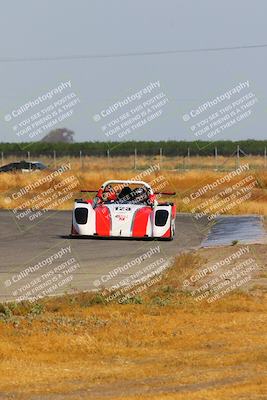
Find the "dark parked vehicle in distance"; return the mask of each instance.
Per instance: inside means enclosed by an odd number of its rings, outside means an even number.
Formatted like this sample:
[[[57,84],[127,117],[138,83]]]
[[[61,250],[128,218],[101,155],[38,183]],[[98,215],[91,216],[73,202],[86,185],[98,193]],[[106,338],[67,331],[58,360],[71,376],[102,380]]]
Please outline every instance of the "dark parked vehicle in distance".
[[[47,168],[47,166],[40,162],[36,161],[20,161],[18,162],[14,162],[0,167],[0,172],[11,172],[15,171],[28,172],[34,171],[43,170]]]

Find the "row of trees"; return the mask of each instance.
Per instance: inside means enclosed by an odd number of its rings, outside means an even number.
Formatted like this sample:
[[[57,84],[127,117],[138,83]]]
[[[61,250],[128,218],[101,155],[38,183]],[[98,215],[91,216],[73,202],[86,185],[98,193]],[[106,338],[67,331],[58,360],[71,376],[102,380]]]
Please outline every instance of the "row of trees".
[[[217,148],[218,155],[229,156],[235,154],[238,144],[243,154],[263,155],[267,146],[267,141],[251,140],[244,141],[220,141],[214,142],[196,141],[192,142],[184,141],[149,141],[109,142],[92,142],[70,143],[64,143],[60,142],[56,143],[37,142],[29,143],[0,143],[0,151],[6,155],[12,155],[21,156],[22,152],[30,151],[31,156],[50,155],[56,152],[57,156],[72,156],[87,155],[102,156],[108,153],[112,156],[128,156],[136,151],[140,155],[157,155],[160,151],[166,156],[187,156],[189,151],[191,156],[198,155],[204,156],[213,155]]]

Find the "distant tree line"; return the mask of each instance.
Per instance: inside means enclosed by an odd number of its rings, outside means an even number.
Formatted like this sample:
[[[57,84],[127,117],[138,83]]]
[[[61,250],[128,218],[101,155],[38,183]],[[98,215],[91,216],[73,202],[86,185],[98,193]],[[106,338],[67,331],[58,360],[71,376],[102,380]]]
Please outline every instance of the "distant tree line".
[[[105,156],[109,150],[110,156],[128,156],[135,153],[135,148],[138,155],[146,155],[151,156],[158,155],[161,148],[163,156],[188,156],[188,151],[191,156],[197,155],[204,156],[209,156],[214,155],[215,148],[217,148],[218,155],[229,156],[234,155],[239,144],[242,154],[253,155],[263,155],[267,144],[267,140],[263,141],[259,140],[246,140],[242,141],[219,141],[215,142],[195,141],[190,142],[186,141],[139,141],[117,142],[92,142],[70,143],[48,143],[39,141],[30,143],[0,143],[0,152],[3,152],[5,156],[11,155],[15,155],[21,158],[25,157],[29,150],[31,157],[44,155],[51,156],[55,151],[57,156],[78,156],[81,154],[84,156]]]

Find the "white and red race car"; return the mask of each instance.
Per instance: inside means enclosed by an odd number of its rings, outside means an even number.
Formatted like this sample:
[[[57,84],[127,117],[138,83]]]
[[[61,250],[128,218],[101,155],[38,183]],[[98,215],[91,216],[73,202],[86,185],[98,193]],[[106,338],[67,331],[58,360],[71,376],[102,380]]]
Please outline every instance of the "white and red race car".
[[[97,192],[95,199],[90,200],[76,199],[73,212],[71,236],[108,237],[133,238],[155,238],[159,239],[172,240],[174,236],[175,230],[176,206],[172,203],[159,203],[156,199],[156,194],[167,195],[175,195],[175,193],[157,192],[154,193],[150,185],[142,181],[109,180],[104,183],[98,191],[92,190],[83,190],[80,192]]]

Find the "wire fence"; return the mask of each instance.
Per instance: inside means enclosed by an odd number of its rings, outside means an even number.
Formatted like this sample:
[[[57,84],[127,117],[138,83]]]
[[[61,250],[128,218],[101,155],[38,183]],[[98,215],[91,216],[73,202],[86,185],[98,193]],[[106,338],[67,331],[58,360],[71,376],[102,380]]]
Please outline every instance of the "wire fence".
[[[51,153],[43,155],[42,154],[36,155],[34,152],[33,157],[30,151],[21,151],[21,156],[9,154],[6,155],[2,150],[1,155],[1,167],[12,162],[18,162],[24,160],[29,162],[38,161],[42,162],[51,168],[56,167],[64,160],[69,160],[70,163],[74,165],[76,169],[85,170],[90,170],[92,167],[92,161],[97,162],[99,159],[99,165],[103,168],[138,170],[146,168],[154,163],[158,163],[161,169],[177,171],[185,171],[197,169],[219,171],[223,171],[235,169],[245,163],[249,164],[250,169],[267,169],[267,152],[266,147],[262,149],[261,155],[253,155],[247,154],[237,145],[236,150],[230,155],[225,156],[221,155],[218,148],[214,146],[214,154],[209,156],[195,155],[191,155],[189,146],[186,154],[174,156],[165,156],[163,148],[159,148],[157,152],[153,155],[147,155],[139,154],[137,149],[125,155],[112,155],[112,151],[108,150],[99,155],[99,151],[95,155],[93,151],[89,153],[80,150],[78,155],[69,154],[64,156],[58,155],[56,150],[52,150]]]

